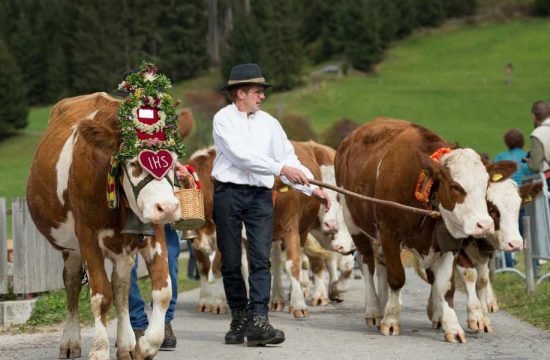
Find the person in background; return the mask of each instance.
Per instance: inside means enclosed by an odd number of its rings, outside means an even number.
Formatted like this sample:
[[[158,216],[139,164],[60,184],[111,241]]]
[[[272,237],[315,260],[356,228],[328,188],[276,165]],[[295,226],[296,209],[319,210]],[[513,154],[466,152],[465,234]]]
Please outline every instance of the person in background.
[[[531,108],[531,112],[533,123],[535,128],[530,134],[531,144],[529,152],[525,160],[530,170],[534,172],[544,172],[547,184],[550,189],[550,168],[549,164],[550,158],[550,107],[546,102],[539,100],[534,102]],[[539,259],[534,259],[533,264],[535,276],[538,277],[540,266]]]
[[[504,136],[504,142],[508,150],[497,154],[494,160],[496,162],[504,160],[514,161],[519,169],[512,175],[511,179],[517,183],[515,184],[521,185],[524,177],[534,174],[522,160],[527,156],[527,152],[523,149],[524,145],[524,137],[522,131],[516,128],[514,128],[507,131]],[[505,262],[506,267],[512,267],[516,264],[515,254],[511,252],[504,252]],[[522,236],[524,235],[523,223],[522,219],[525,214],[525,209],[521,207],[519,215],[519,229]]]

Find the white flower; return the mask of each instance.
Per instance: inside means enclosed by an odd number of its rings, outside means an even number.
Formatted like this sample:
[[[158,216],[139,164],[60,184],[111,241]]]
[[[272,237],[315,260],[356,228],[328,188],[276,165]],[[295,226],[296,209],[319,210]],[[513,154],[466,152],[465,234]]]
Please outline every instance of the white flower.
[[[151,82],[155,80],[157,76],[158,75],[149,72],[145,72],[143,76],[145,81],[147,81]]]

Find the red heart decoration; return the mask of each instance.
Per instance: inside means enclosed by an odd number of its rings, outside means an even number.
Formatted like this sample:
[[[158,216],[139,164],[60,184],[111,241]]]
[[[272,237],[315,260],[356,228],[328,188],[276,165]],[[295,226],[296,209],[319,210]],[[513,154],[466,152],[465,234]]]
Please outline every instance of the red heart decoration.
[[[160,150],[155,152],[150,150],[142,150],[138,156],[138,160],[143,169],[145,170],[158,180],[162,179],[169,171],[173,167],[174,163],[172,156],[170,152],[166,150]]]

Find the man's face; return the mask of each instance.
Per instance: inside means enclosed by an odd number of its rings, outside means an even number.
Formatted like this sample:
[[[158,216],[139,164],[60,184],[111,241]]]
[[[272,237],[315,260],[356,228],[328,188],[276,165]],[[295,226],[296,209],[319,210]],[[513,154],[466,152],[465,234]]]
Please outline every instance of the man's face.
[[[253,85],[249,87],[247,92],[245,88],[243,91],[239,91],[240,94],[239,97],[241,99],[245,109],[244,109],[247,113],[251,113],[255,112],[259,110],[262,102],[265,100],[265,96],[264,92],[265,88],[263,86]]]

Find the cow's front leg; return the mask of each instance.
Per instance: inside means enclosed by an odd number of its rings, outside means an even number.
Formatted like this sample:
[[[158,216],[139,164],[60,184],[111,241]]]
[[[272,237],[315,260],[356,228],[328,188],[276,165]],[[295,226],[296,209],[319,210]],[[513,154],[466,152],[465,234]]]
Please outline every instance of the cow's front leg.
[[[466,289],[468,300],[467,304],[468,328],[475,331],[483,332],[485,327],[484,322],[481,304],[476,292],[477,272],[475,268],[467,267],[463,267],[457,264],[456,266],[456,270]]]
[[[493,329],[491,321],[489,317],[489,311],[498,311],[498,306],[496,300],[490,281],[489,273],[488,258],[487,261],[479,264],[476,264],[476,268],[478,273],[478,278],[476,283],[477,293],[481,303],[481,310],[483,315],[484,327],[484,331],[488,333],[492,333]]]
[[[445,297],[446,293],[451,287],[451,278],[453,275],[454,256],[452,252],[445,252],[440,255],[431,268],[434,274],[434,281],[431,293],[431,302],[434,308],[432,322],[440,322],[445,334],[445,339],[450,342],[457,342],[466,343],[465,335],[463,330],[460,326],[454,309],[450,307]]]
[[[202,312],[211,312],[212,310],[211,298],[209,280],[209,275],[211,267],[210,259],[208,255],[194,248],[195,254],[196,266],[197,266],[200,278],[200,283],[199,298],[197,306],[197,311]]]
[[[212,260],[211,273],[214,280],[210,285],[209,293],[211,294],[211,312],[218,314],[222,314],[228,311],[228,306],[223,285],[223,281],[221,271],[221,253],[217,250]],[[248,292],[248,263],[246,259],[246,249],[243,247],[241,258],[241,271],[243,275],[243,279],[247,288],[247,294]]]
[[[272,275],[271,304],[271,311],[283,311],[285,305],[284,296],[284,292],[282,284],[282,270],[281,263],[282,265],[281,242],[279,241],[273,241],[272,245],[271,254],[271,260],[272,266],[271,271]]]
[[[172,289],[171,280],[168,270],[168,264],[167,249],[164,231],[164,226],[155,226],[155,237],[147,240],[146,245],[139,250],[146,263],[151,280],[153,309],[150,320],[149,325],[144,334],[139,340],[136,351],[136,356],[138,360],[147,359],[152,359],[157,353],[164,339],[165,317],[172,295]]]
[[[292,313],[295,318],[306,318],[310,316],[309,311],[305,302],[304,292],[303,292],[300,281],[301,275],[300,246],[300,239],[296,231],[291,231],[285,239],[285,244],[287,259],[285,266],[285,269],[290,278],[291,287],[290,288],[290,301],[289,312]]]
[[[341,302],[345,299],[343,294],[348,291],[348,282],[353,272],[354,260],[353,255],[343,255],[335,253],[331,256],[337,264],[337,266],[340,271],[338,278],[336,281],[331,282],[329,294],[329,298],[334,301]]]
[[[131,270],[134,265],[137,249],[132,250],[129,246],[123,248],[122,254],[110,254],[110,257],[113,262],[114,266],[112,274],[112,286],[114,298],[114,302],[117,314],[117,359],[122,360],[129,360],[134,359],[135,355],[134,351],[136,344],[135,334],[133,332],[129,316],[129,291],[131,283]]]
[[[388,290],[388,296],[384,311],[384,316],[380,325],[380,331],[385,335],[400,335],[400,320],[401,304],[400,293],[405,281],[405,274],[400,255],[401,251],[399,242],[391,230],[385,227],[381,227],[380,232],[380,236],[386,268]]]
[[[74,251],[63,251],[63,257],[64,261],[63,278],[65,288],[67,296],[67,315],[64,327],[62,341],[60,347],[59,359],[77,358],[81,357],[81,344],[80,329],[78,313],[78,302],[81,289],[83,270],[81,257],[79,253]]]
[[[89,282],[91,310],[95,320],[95,331],[94,338],[89,355],[89,360],[109,360],[109,342],[107,330],[107,314],[112,304],[112,291],[105,269],[103,251],[98,244],[97,232],[81,228],[78,235],[81,245],[82,256],[87,269]]]
[[[329,301],[328,296],[328,290],[325,281],[325,266],[324,259],[319,256],[309,256],[313,278],[313,286],[311,304],[313,306],[324,306],[328,305]]]

